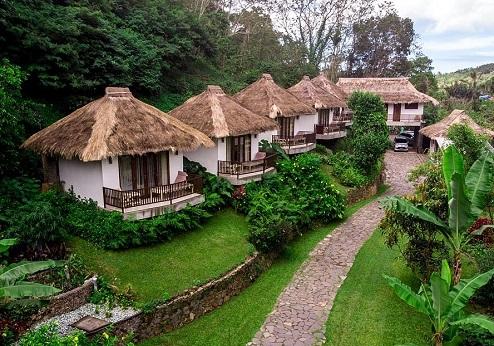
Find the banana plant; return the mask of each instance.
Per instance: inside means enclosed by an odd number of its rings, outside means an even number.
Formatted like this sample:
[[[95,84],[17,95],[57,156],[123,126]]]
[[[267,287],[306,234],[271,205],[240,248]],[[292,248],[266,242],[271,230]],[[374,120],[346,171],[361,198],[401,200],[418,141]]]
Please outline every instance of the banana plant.
[[[9,300],[23,298],[39,298],[51,296],[61,291],[60,290],[51,286],[33,282],[25,281],[24,280],[26,276],[48,269],[59,266],[63,263],[60,261],[46,260],[48,261],[25,262],[27,261],[15,263],[2,267],[0,265],[0,301],[5,302]],[[4,239],[0,241],[0,251],[5,252],[12,246],[16,244],[16,239]]]
[[[459,327],[463,325],[475,325],[488,331],[494,335],[494,322],[487,317],[479,314],[471,315],[466,315],[464,309],[470,299],[478,289],[488,283],[494,274],[494,268],[487,272],[478,275],[469,280],[462,279],[458,284],[452,286],[452,277],[450,268],[447,261],[443,259],[440,273],[435,272],[431,276],[429,285],[422,284],[417,294],[408,286],[396,278],[383,275],[387,282],[393,289],[399,298],[419,312],[426,315],[431,321],[433,333],[432,339],[436,346],[449,345],[458,345],[462,338],[458,334]]]
[[[449,213],[447,222],[442,220],[428,209],[415,205],[404,198],[395,196],[384,199],[382,203],[385,209],[407,214],[435,225],[441,232],[447,245],[451,248],[453,255],[453,281],[456,285],[460,281],[462,268],[461,257],[464,247],[471,240],[472,236],[480,234],[485,228],[471,234],[467,231],[479,217],[485,209],[489,202],[489,197],[494,187],[494,153],[487,149],[471,167],[466,175],[462,156],[452,144],[444,150],[442,163],[443,177],[447,186]]]

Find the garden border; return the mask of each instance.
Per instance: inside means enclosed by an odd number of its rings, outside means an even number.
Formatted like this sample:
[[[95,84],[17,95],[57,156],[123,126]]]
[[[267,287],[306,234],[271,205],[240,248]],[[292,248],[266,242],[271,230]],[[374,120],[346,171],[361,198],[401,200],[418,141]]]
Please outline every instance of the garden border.
[[[349,189],[347,197],[347,206],[369,198],[377,194],[381,185],[385,183],[386,177],[385,168],[383,164],[383,168],[380,174],[376,177],[372,183],[360,188],[355,188]]]

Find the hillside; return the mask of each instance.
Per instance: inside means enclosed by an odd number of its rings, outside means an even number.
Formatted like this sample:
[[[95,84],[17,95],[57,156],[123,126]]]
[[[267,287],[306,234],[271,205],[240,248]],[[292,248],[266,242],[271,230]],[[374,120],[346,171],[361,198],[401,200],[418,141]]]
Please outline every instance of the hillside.
[[[494,77],[494,63],[489,63],[476,67],[468,68],[459,70],[454,72],[446,73],[438,73],[436,76],[438,83],[438,87],[443,87],[451,85],[458,81],[465,81],[469,83],[471,80],[470,76],[472,72],[476,72],[479,77],[478,83],[481,85],[487,81]]]

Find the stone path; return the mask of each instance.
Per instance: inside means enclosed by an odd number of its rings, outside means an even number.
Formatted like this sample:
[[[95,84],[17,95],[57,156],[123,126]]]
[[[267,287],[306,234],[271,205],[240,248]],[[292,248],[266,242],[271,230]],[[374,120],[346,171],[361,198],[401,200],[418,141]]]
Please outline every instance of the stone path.
[[[267,318],[264,324],[254,338],[248,345],[322,345],[325,340],[325,324],[338,289],[343,282],[353,263],[355,257],[360,248],[373,232],[383,216],[383,212],[379,207],[379,203],[375,201],[362,208],[318,244],[301,267],[294,276],[291,282],[280,295],[273,311]],[[386,182],[390,187],[388,194],[404,194],[410,191],[411,187],[406,178],[408,171],[413,167],[425,160],[425,156],[414,153],[400,153],[388,152],[385,159],[386,165]]]

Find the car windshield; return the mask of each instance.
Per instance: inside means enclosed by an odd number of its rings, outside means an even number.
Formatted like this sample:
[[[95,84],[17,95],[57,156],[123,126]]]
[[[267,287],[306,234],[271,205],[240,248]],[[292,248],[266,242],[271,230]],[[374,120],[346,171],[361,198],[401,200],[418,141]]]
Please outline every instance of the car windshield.
[[[395,143],[408,143],[407,139],[403,138],[395,138]]]
[[[401,133],[399,134],[400,136],[413,137],[413,135],[409,133]]]

